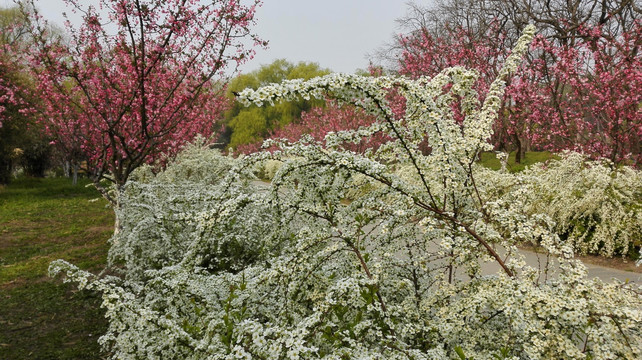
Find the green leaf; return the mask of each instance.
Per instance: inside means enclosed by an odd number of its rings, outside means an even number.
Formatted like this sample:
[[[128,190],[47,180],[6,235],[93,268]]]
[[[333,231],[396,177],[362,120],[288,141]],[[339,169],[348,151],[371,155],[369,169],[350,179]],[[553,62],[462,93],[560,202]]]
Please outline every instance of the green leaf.
[[[454,348],[455,351],[461,360],[468,360],[468,359],[465,355],[461,347],[458,346]]]

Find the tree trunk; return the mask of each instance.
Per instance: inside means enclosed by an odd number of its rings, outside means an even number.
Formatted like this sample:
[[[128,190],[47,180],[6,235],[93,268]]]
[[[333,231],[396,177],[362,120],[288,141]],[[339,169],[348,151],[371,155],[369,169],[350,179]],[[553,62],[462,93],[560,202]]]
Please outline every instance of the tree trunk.
[[[72,165],[73,172],[72,185],[77,185],[78,177],[78,163],[74,161]]]
[[[96,176],[91,176],[95,187],[101,194],[110,204],[113,210],[115,215],[114,230],[114,240],[122,228],[120,221],[121,207],[121,201],[120,203],[121,194],[123,190],[123,186],[119,185],[116,186],[116,193],[111,192],[100,183],[100,177]]]
[[[524,158],[525,147],[521,139],[517,136],[515,137],[516,141],[516,143],[517,149],[516,147],[515,162],[517,164],[521,164]]]
[[[69,160],[65,160],[62,162],[63,174],[64,176],[68,178],[71,178],[71,164]]]
[[[120,196],[120,189],[119,191],[119,195],[116,196],[116,202],[113,206],[114,213],[115,217],[114,224],[114,230],[112,238],[116,239],[122,228],[121,222],[120,221],[121,213],[121,209],[120,207],[121,205],[119,200]]]

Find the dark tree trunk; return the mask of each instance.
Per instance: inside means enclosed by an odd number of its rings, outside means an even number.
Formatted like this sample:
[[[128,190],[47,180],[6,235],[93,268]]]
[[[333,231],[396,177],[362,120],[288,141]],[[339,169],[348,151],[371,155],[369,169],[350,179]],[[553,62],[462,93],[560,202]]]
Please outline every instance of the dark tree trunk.
[[[525,156],[526,147],[523,141],[517,136],[515,136],[516,149],[515,154],[515,163],[520,165],[523,161]]]

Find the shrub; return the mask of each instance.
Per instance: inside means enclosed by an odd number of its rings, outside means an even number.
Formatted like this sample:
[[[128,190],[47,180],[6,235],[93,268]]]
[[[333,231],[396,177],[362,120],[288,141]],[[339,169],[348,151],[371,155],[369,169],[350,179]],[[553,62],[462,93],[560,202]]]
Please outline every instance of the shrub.
[[[489,198],[501,198],[505,201],[523,203],[523,213],[529,217],[538,214],[548,216],[554,223],[553,230],[579,254],[595,254],[609,257],[616,256],[629,256],[637,259],[642,242],[642,176],[639,170],[626,166],[616,167],[607,160],[593,161],[578,153],[569,152],[560,154],[560,159],[533,165],[517,175],[504,172],[496,173],[480,168],[480,177],[484,181],[480,186]]]
[[[130,267],[144,276],[98,278],[60,260],[52,264],[51,273],[64,272],[81,286],[103,291],[111,329],[100,340],[115,358],[247,359],[354,358],[389,359],[458,359],[458,352],[474,358],[548,359],[635,358],[642,355],[640,289],[630,284],[608,284],[586,278],[585,266],[572,258],[572,248],[559,240],[545,216],[528,216],[500,198],[486,201],[476,189],[474,162],[479,151],[486,150],[504,79],[525,50],[533,29],[529,27],[482,105],[472,87],[477,73],[460,68],[449,69],[434,78],[415,81],[387,77],[371,78],[335,74],[307,81],[295,81],[242,92],[239,98],[260,105],[265,101],[327,95],[363,108],[380,120],[366,128],[327,134],[322,144],[305,139],[295,143],[275,143],[281,150],[243,157],[214,188],[186,183],[188,201],[169,198],[171,205],[159,205],[162,216],[182,219],[181,227],[160,226],[136,242],[160,243],[158,238],[171,231],[181,232],[181,244],[166,241],[163,246],[178,248],[165,263]],[[543,264],[543,270],[526,266],[515,243],[539,240],[549,252],[560,257],[559,269]],[[267,190],[243,185],[242,177],[267,158],[284,161]],[[378,149],[357,154],[343,149],[341,142],[356,141],[383,133],[393,139]],[[407,98],[405,117],[395,118],[384,99],[391,88]],[[373,187],[348,204],[343,201],[358,177]],[[461,125],[454,120],[450,103],[454,97],[462,97],[467,117]],[[427,156],[419,149],[425,137],[433,147]],[[149,213],[141,218],[145,229],[155,226]],[[490,277],[481,271],[488,262],[498,271]],[[240,244],[241,251],[224,252],[226,244]],[[179,193],[178,184],[166,184],[166,192]],[[219,259],[229,259],[232,266],[219,266]],[[401,177],[389,163],[405,169]],[[141,207],[151,206],[141,194]],[[141,257],[156,256],[142,249]],[[117,242],[128,232],[116,234]]]
[[[576,153],[568,153],[559,161],[552,161],[545,165],[533,166],[523,175],[533,182],[529,185],[535,198],[532,202],[532,213],[537,212],[546,213],[556,221],[555,231],[565,240],[572,244],[575,250],[582,254],[597,254],[609,257],[616,255],[637,255],[642,243],[642,176],[638,170],[627,166],[616,167],[607,160],[599,161],[587,161],[586,157]]]
[[[133,178],[118,195],[118,205],[115,209],[119,220],[118,230],[110,241],[109,264],[113,267],[122,270],[128,279],[146,279],[144,272],[178,264],[185,257],[197,236],[200,249],[192,249],[192,256],[199,256],[199,265],[209,269],[232,271],[243,266],[242,260],[250,261],[258,251],[255,245],[256,239],[235,236],[227,237],[234,227],[244,226],[250,228],[250,224],[238,221],[203,223],[204,219],[213,218],[231,202],[238,201],[243,203],[245,197],[251,198],[247,178],[242,181],[225,180],[228,174],[238,161],[206,146],[203,138],[198,138],[194,144],[189,145],[168,164],[165,170],[155,174],[151,166],[144,166],[133,172]],[[241,205],[231,219],[261,218],[259,207],[248,208]]]
[[[282,161],[270,159],[266,159],[265,161],[260,162],[256,164],[255,169],[256,176],[260,179],[267,180],[272,180],[283,163]]]

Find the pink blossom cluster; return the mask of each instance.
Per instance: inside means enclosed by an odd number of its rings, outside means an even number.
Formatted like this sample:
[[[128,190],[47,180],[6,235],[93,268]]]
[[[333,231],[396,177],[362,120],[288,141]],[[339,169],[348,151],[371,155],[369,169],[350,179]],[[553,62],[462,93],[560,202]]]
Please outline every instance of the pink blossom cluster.
[[[13,51],[12,45],[6,44],[0,46],[0,128],[10,121],[13,120],[21,122],[18,126],[28,131],[33,131],[33,122],[26,120],[34,115],[35,110],[30,101],[29,87],[26,80],[21,78],[24,73],[24,67],[19,58]],[[19,118],[12,119],[11,116],[18,116]],[[9,108],[14,112],[8,112]]]
[[[7,121],[7,106],[20,106],[24,105],[24,102],[19,95],[20,90],[18,86],[10,81],[6,74],[15,71],[12,62],[6,60],[6,46],[0,46],[0,74],[3,76],[0,76],[0,128],[3,127],[3,123]]]

